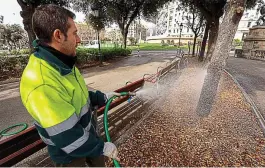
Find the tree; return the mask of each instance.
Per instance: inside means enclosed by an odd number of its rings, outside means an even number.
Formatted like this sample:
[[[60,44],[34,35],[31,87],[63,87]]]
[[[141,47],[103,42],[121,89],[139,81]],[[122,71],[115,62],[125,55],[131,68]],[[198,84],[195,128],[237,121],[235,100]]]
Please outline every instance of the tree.
[[[93,29],[97,31],[97,40],[100,41],[100,32],[103,28],[104,30],[105,25],[104,24],[104,18],[101,16],[103,15],[95,16],[92,14],[88,14],[86,17],[87,24],[90,24],[93,28]],[[101,46],[100,42],[98,42],[99,48],[99,50]],[[100,11],[99,12],[100,14]]]
[[[224,7],[226,3],[226,0],[180,0],[183,6],[193,6],[199,10],[205,18],[208,26],[209,26],[209,38],[208,45],[207,58],[210,60],[213,51],[215,46],[218,34],[219,26],[219,20],[221,16],[222,18],[224,11]]]
[[[20,5],[22,10],[20,13],[20,14],[23,19],[24,28],[27,32],[29,40],[29,45],[32,50],[33,48],[32,43],[35,39],[36,37],[33,30],[32,25],[32,17],[34,12],[37,7],[43,4],[54,4],[62,6],[67,6],[69,5],[69,1],[67,0],[17,0],[18,4]]]
[[[21,45],[20,40],[23,39],[23,35],[24,31],[20,25],[19,24],[15,24],[9,25],[9,24],[7,25],[3,25],[3,34],[2,32],[3,39],[5,44],[8,44],[11,50],[13,49],[13,45],[14,46],[17,48],[21,48]]]
[[[132,37],[127,38],[129,39],[131,45],[135,45],[136,43],[136,39],[133,37]]]
[[[126,48],[127,42],[128,29],[130,25],[135,18],[141,14],[145,17],[147,18],[152,17],[157,13],[157,9],[167,2],[172,1],[170,0],[125,0],[127,1],[121,0],[82,0],[74,2],[73,1],[76,10],[82,11],[86,14],[88,13],[89,9],[92,4],[99,6],[102,11],[103,14],[106,13],[105,18],[106,21],[111,22],[116,22],[119,27],[121,31],[123,38],[124,47]]]
[[[256,4],[256,0],[234,0],[232,1],[227,1],[226,5],[225,14],[219,30],[215,49],[214,49],[212,58],[207,70],[207,74],[204,82],[200,98],[197,107],[197,113],[202,116],[206,116],[210,113],[215,96],[217,92],[218,85],[224,68],[226,64],[226,61],[229,55],[234,37],[239,23],[244,11],[248,7],[252,7]]]
[[[21,33],[22,37],[20,40],[20,49],[24,49],[29,48],[29,44],[28,46],[29,42],[29,39],[26,31],[23,30],[23,31],[22,35]]]
[[[195,56],[195,50],[197,39],[202,33],[204,26],[205,28],[205,23],[204,18],[201,12],[193,5],[191,5],[189,9],[189,11],[191,14],[191,16],[189,15],[186,16],[187,24],[190,29],[191,29],[194,34],[193,48],[192,52],[192,56]]]
[[[201,62],[204,60],[204,56],[207,42],[209,33],[209,31],[210,25],[207,21],[206,24],[205,28],[202,42],[201,49],[198,60]]]

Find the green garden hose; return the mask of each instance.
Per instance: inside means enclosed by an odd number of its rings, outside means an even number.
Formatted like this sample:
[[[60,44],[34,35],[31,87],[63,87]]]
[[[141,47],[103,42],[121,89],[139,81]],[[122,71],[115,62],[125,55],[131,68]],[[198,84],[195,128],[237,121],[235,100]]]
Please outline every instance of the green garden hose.
[[[107,142],[111,142],[111,140],[108,129],[108,118],[107,114],[108,114],[109,107],[112,101],[116,98],[117,98],[117,96],[113,96],[113,97],[109,99],[106,105],[104,112],[104,128],[107,141]],[[116,167],[120,167],[120,165],[118,161],[114,159],[113,160],[114,166]],[[119,96],[125,96],[131,94],[128,92],[123,92],[119,93],[122,94]]]
[[[18,124],[12,125],[5,129],[1,131],[0,130],[0,135],[3,136],[8,136],[17,134],[25,130],[28,126],[26,123],[22,123]],[[8,133],[7,132],[12,129],[16,127],[19,127],[17,126],[22,126],[22,128],[17,131]]]

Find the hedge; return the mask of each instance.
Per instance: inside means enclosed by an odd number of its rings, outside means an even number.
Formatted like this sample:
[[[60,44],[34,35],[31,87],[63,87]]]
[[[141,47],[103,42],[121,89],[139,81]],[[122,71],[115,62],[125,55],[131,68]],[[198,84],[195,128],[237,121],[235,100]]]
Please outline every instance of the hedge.
[[[27,64],[29,58],[29,54],[25,56],[25,54],[28,50],[23,50],[18,52],[21,54],[21,55],[15,56],[9,57],[11,56],[0,56],[0,80],[4,80],[12,77],[13,78],[19,78]],[[94,49],[78,48],[77,51],[77,66],[81,68],[84,65],[92,62],[96,62],[100,60],[99,58],[99,54],[98,49]],[[101,55],[103,56],[104,60],[105,61],[106,61],[118,56],[127,56],[131,54],[131,50],[129,49],[115,48],[104,48],[102,49],[101,50]],[[21,56],[23,54],[24,56]]]

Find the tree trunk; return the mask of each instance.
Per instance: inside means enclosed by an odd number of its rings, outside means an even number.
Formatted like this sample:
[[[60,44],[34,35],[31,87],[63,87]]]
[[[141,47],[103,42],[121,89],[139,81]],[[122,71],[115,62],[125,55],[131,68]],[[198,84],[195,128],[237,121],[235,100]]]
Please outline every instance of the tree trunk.
[[[23,22],[24,28],[27,32],[29,41],[29,46],[31,50],[32,51],[33,51],[33,47],[32,43],[36,38],[36,37],[33,30],[32,25],[32,17],[35,10],[35,9],[32,5],[28,5],[24,4],[25,3],[20,0],[17,0],[22,9],[22,12],[21,10],[20,14],[23,19]]]
[[[201,62],[203,61],[204,57],[204,55],[206,47],[208,37],[209,33],[209,25],[207,22],[204,34],[202,43],[201,48],[201,49],[198,60]]]
[[[124,47],[126,50],[127,44],[127,40],[128,30],[124,29],[123,34],[123,39]]]
[[[212,18],[212,22],[211,20],[212,24],[210,25],[209,32],[209,39],[208,44],[207,57],[206,55],[207,60],[209,60],[210,61],[212,56],[213,50],[214,52],[216,42],[217,40],[219,28],[219,18]]]
[[[223,21],[220,26],[219,33],[211,62],[208,68],[206,77],[204,81],[203,87],[197,107],[197,111],[198,115],[203,116],[207,116],[210,112],[215,99],[219,82],[224,68],[226,64],[226,59],[228,58],[234,36],[238,27],[239,22],[243,14],[245,6],[245,0],[235,0],[233,1],[229,1],[228,4]]]
[[[195,34],[193,44],[192,57],[196,56],[195,55],[195,53],[196,41],[198,36]]]

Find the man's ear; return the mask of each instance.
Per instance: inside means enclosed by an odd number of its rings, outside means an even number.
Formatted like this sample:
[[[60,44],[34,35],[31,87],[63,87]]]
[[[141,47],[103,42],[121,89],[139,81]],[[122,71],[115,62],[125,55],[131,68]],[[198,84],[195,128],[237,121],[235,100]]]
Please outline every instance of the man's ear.
[[[62,43],[65,39],[64,34],[58,29],[56,29],[53,33],[53,37],[56,42],[58,43]]]

